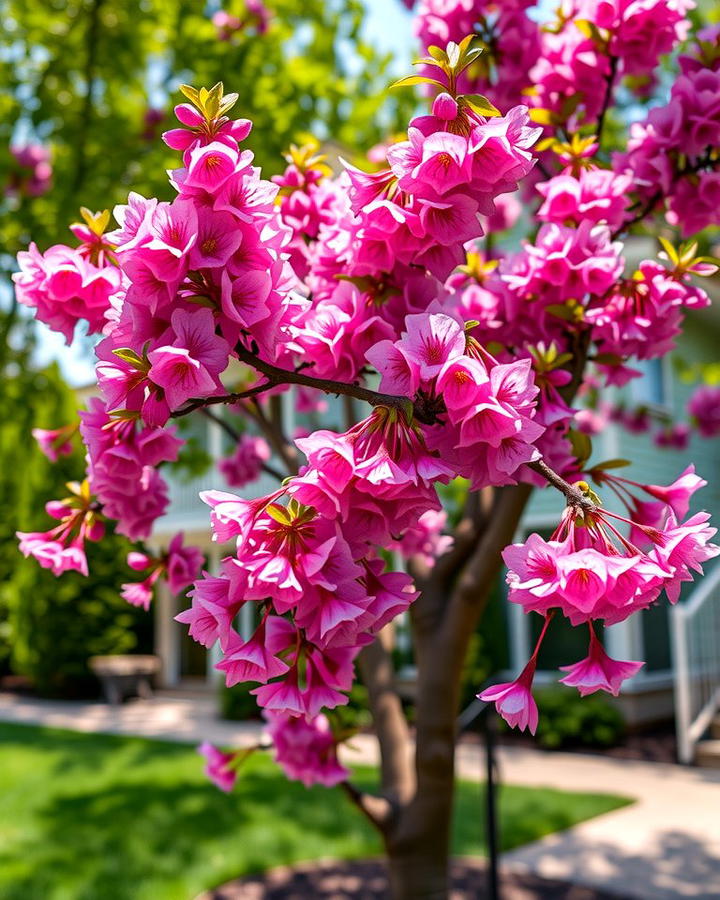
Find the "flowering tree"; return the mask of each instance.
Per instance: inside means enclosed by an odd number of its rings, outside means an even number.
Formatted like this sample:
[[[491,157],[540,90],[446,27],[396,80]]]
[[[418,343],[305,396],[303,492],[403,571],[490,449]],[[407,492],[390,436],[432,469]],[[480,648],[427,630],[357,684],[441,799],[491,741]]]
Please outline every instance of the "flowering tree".
[[[180,125],[162,137],[182,158],[169,177],[176,194],[171,203],[133,193],[113,214],[88,212],[71,228],[79,244],[20,253],[16,295],[42,321],[71,340],[79,319],[99,335],[97,374],[101,393],[79,417],[88,456],[87,476],[68,499],[47,504],[58,524],[46,533],[20,533],[21,550],[55,572],[86,568],[85,543],[101,539],[105,518],[133,540],[146,538],[169,502],[160,467],[183,451],[173,420],[195,413],[215,417],[239,440],[223,470],[239,486],[268,470],[278,474],[277,489],[255,500],[216,490],[203,493],[215,541],[233,545],[217,572],[199,574],[199,554],[176,538],[161,559],[134,552],[128,564],[148,577],[123,587],[128,602],[148,605],[155,580],[167,577],[174,591],[192,585],[190,607],[177,617],[205,647],[219,643],[227,685],[249,681],[268,722],[277,760],[290,778],[341,786],[384,837],[397,897],[445,896],[457,706],[463,657],[504,560],[511,601],[545,620],[536,648],[519,677],[482,693],[511,725],[536,730],[532,682],[540,646],[555,616],[589,631],[588,657],[565,665],[563,681],[584,695],[601,689],[614,694],[642,662],[610,660],[595,630],[648,608],[665,592],[671,603],[705,560],[717,554],[706,513],[687,517],[691,495],[704,484],[691,465],[669,486],[641,484],[616,475],[619,461],[592,461],[590,440],[579,440],[574,398],[603,384],[620,385],[637,376],[632,364],[670,351],[686,310],[706,306],[709,298],[694,280],[716,271],[695,240],[625,272],[622,240],[635,228],[662,215],[687,238],[718,220],[714,194],[720,150],[720,29],[689,35],[688,2],[565,2],[555,25],[540,29],[527,14],[528,3],[426,2],[415,19],[428,56],[399,86],[421,84],[431,96],[431,109],[410,121],[407,138],[374,150],[371,172],[349,166],[335,179],[314,151],[294,147],[283,175],[266,182],[245,145],[252,122],[229,117],[237,98],[222,88],[182,88],[186,101],[175,108]],[[382,756],[380,795],[357,791],[338,759],[333,710],[346,702],[356,663],[367,686]],[[418,668],[415,748],[412,754],[383,627],[408,610]],[[651,92],[660,56],[687,39],[668,95],[623,140],[614,109],[617,91]],[[346,397],[347,429],[286,436],[279,398],[291,388],[298,409],[319,410],[325,394]],[[553,536],[510,545],[532,489],[559,490],[567,503]],[[204,745],[209,775],[230,790],[243,755]],[[460,478],[465,500],[457,525],[448,531],[436,486]],[[491,241],[520,216],[519,189],[528,238],[506,256]],[[258,626],[247,641],[235,629],[236,614],[250,603]],[[50,452],[62,452],[69,435],[62,429],[41,439]],[[406,571],[392,570],[387,550],[407,559]]]

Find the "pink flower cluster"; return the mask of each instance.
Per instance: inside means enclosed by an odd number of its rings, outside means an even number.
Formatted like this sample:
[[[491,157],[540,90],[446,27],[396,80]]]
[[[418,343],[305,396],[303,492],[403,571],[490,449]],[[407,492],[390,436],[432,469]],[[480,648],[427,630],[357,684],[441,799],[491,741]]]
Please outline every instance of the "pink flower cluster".
[[[169,501],[165,482],[156,467],[162,462],[175,460],[182,442],[174,434],[175,428],[163,429],[143,426],[133,419],[110,418],[100,398],[91,398],[88,410],[80,413],[80,430],[88,451],[88,477],[92,490],[102,505],[104,515],[118,521],[117,530],[133,540],[148,538],[155,520],[165,512]]]
[[[342,207],[342,194],[338,185],[328,178],[332,171],[324,163],[324,156],[314,154],[314,146],[292,148],[287,158],[289,163],[282,175],[272,177],[272,181],[279,186],[280,213],[283,223],[292,228],[293,236],[286,249],[290,254],[290,262],[295,273],[299,279],[306,279],[311,269],[312,255],[312,246],[318,238],[321,225],[333,225]]]
[[[695,6],[692,0],[600,0],[563,0],[558,11],[558,27],[544,29],[537,61],[530,71],[529,83],[533,85],[533,103],[558,115],[561,119],[580,123],[596,121],[607,103],[609,83],[624,75],[635,76],[645,88],[652,80],[661,55],[672,50],[677,43],[685,39],[690,25],[685,14]],[[615,68],[611,70],[610,58],[615,60]]]
[[[627,194],[633,180],[627,175],[619,175],[610,170],[595,168],[582,168],[576,177],[567,173],[560,174],[537,186],[537,190],[545,199],[536,216],[542,221],[578,225],[583,221],[606,224],[612,228],[617,227],[623,222],[628,201]]]
[[[525,610],[545,614],[557,607],[575,625],[597,619],[613,624],[652,604],[664,589],[672,603],[677,601],[681,583],[692,579],[688,570],[702,571],[700,564],[720,552],[709,540],[716,530],[707,526],[708,514],[698,513],[680,525],[677,520],[687,513],[689,498],[703,483],[691,467],[673,484],[666,488],[650,486],[642,488],[652,496],[664,498],[650,508],[620,494],[632,510],[632,520],[601,509],[584,515],[582,527],[578,527],[578,512],[570,505],[550,541],[532,533],[525,543],[512,545],[502,555],[509,569],[510,601],[521,604]],[[631,542],[621,536],[611,520],[628,523],[632,526]],[[623,485],[623,480],[604,472],[601,481],[614,486]]]
[[[683,72],[673,83],[668,104],[651,109],[645,121],[632,124],[626,152],[614,155],[614,167],[631,175],[636,189],[645,202],[655,205],[665,198],[668,205],[668,220],[679,227],[683,236],[688,236],[708,226],[720,224],[718,201],[720,197],[720,176],[713,168],[714,155],[720,146],[720,55],[708,57],[699,52],[697,56],[681,56],[680,61]],[[706,38],[717,44],[718,32],[714,31]]]
[[[491,687],[479,695],[482,699],[495,702],[499,713],[514,727],[537,729],[538,714],[531,690],[539,650],[553,615],[559,611],[574,625],[589,623],[590,647],[587,659],[561,669],[568,673],[561,682],[577,687],[582,696],[601,689],[617,695],[622,681],[638,672],[641,662],[611,660],[598,641],[592,622],[599,620],[610,626],[653,604],[664,589],[671,602],[678,602],[682,582],[692,581],[691,570],[702,573],[702,563],[720,554],[720,548],[709,542],[717,530],[708,526],[709,515],[700,512],[679,523],[688,511],[691,496],[706,483],[689,466],[671,486],[644,485],[601,471],[592,473],[598,482],[612,489],[630,511],[631,519],[594,506],[593,510],[577,508],[570,503],[550,540],[533,533],[525,542],[507,547],[502,555],[508,566],[509,601],[521,604],[526,612],[533,611],[545,616],[545,624],[530,661],[515,681]],[[613,521],[630,525],[630,538],[623,537]],[[654,499],[645,502],[630,490],[635,487]],[[582,482],[575,486],[590,496],[588,486]]]
[[[281,252],[290,234],[279,220],[274,202],[278,188],[260,178],[249,151],[240,151],[238,144],[250,131],[250,122],[209,115],[187,103],[176,107],[177,118],[186,125],[163,135],[170,147],[183,150],[184,167],[172,172],[172,181],[180,195],[170,204],[131,194],[127,205],[114,211],[121,227],[112,234],[117,260],[130,284],[99,348],[98,380],[110,410],[123,409],[139,412],[146,424],[162,425],[185,401],[225,392],[220,378],[241,335],[249,334],[272,360],[282,353],[288,338],[287,329],[303,308],[302,300],[288,295],[293,276]]]
[[[14,160],[16,167],[10,174],[9,180],[5,188],[6,194],[13,195],[17,194],[35,197],[45,194],[52,187],[52,172],[51,157],[49,149],[41,144],[31,143],[20,146],[10,146],[10,153]]]
[[[474,341],[468,342],[463,327],[456,319],[441,313],[407,316],[406,330],[397,342],[382,341],[368,353],[368,358],[382,375],[381,388],[391,393],[431,398],[442,397],[448,420],[442,426],[425,428],[427,443],[451,468],[453,474],[469,478],[473,490],[486,486],[514,483],[517,468],[538,457],[534,444],[545,429],[534,421],[537,388],[534,383],[529,358],[501,365]]]
[[[464,242],[482,235],[481,216],[493,216],[495,197],[512,190],[534,165],[530,150],[540,131],[529,127],[526,108],[517,106],[504,117],[486,120],[445,92],[435,99],[431,115],[416,117],[410,124],[408,140],[390,146],[387,151],[388,168],[369,173],[347,166],[327,204],[334,209],[334,222],[320,222],[317,239],[306,248],[310,266],[307,283],[312,295],[312,307],[294,330],[294,346],[320,377],[355,381],[364,365],[366,352],[379,341],[397,337],[406,315],[424,310],[442,291],[439,281],[465,259]]]
[[[216,540],[237,539],[236,555],[223,560],[220,576],[207,576],[195,584],[192,607],[177,618],[190,625],[191,636],[209,646],[218,639],[225,656],[218,664],[229,685],[245,680],[262,683],[254,691],[261,707],[314,717],[323,706],[331,708],[346,702],[356,653],[381,627],[410,605],[415,595],[408,575],[386,571],[374,551],[414,524],[427,510],[440,510],[432,481],[448,478],[451,470],[425,448],[422,434],[397,410],[378,406],[370,417],[343,434],[321,431],[296,442],[310,463],[282,489],[258,500],[244,501],[231,494],[209,491],[202,496],[212,508],[211,522]],[[251,640],[243,641],[231,625],[241,605],[254,601],[262,612],[261,622]],[[287,506],[278,502],[286,494]]]
[[[20,550],[26,558],[32,555],[43,568],[48,568],[57,576],[67,571],[77,571],[87,576],[88,570],[85,548],[85,540],[100,541],[105,533],[105,525],[92,497],[87,481],[80,484],[70,482],[67,486],[71,496],[62,500],[48,502],[45,508],[48,515],[60,523],[47,532],[17,532]]]
[[[37,319],[64,336],[67,343],[71,343],[78,321],[86,321],[89,333],[99,333],[105,328],[107,315],[112,306],[121,297],[125,284],[123,274],[113,262],[110,245],[80,226],[74,226],[75,235],[87,239],[76,248],[58,244],[50,247],[43,255],[33,242],[27,251],[18,253],[19,271],[12,276],[18,301],[33,310]]]
[[[641,263],[631,279],[622,279],[608,296],[593,302],[585,315],[585,320],[592,325],[594,339],[601,353],[614,355],[620,358],[635,357],[639,359],[648,359],[663,356],[675,347],[674,338],[680,333],[684,310],[704,308],[709,305],[710,299],[706,293],[689,282],[688,276],[675,273],[656,261],[646,260]]]
[[[326,716],[322,714],[310,718],[290,716],[277,712],[266,711],[267,732],[273,742],[276,761],[288,778],[300,781],[307,787],[317,784],[332,787],[347,779],[349,772],[337,760],[337,742]]]
[[[157,558],[141,552],[135,551],[129,552],[127,560],[129,567],[135,571],[151,570],[143,581],[123,584],[121,596],[131,605],[149,609],[155,583],[162,575],[166,579],[171,592],[176,595],[190,586],[199,575],[203,560],[202,551],[192,546],[183,547],[184,534],[180,532],[173,537],[166,553]]]
[[[514,107],[506,115],[486,121],[446,93],[440,93],[434,102],[431,115],[418,117],[412,121],[408,130],[408,140],[391,146],[387,153],[391,173],[397,180],[397,186],[406,196],[403,230],[398,236],[399,242],[393,249],[397,258],[406,263],[423,263],[440,278],[444,278],[463,260],[462,245],[482,234],[477,214],[492,215],[494,196],[516,189],[517,183],[532,169],[533,161],[530,151],[540,132],[530,127],[526,107]],[[365,178],[353,173],[353,203],[358,204],[368,191],[373,191],[382,174]],[[393,209],[387,201],[377,200],[364,214],[382,218]]]
[[[263,466],[270,459],[271,453],[270,447],[264,439],[258,436],[248,435],[241,435],[232,454],[218,463],[218,468],[225,478],[228,485],[232,487],[241,487],[257,479],[263,470]]]
[[[608,227],[584,219],[577,228],[551,223],[542,225],[534,242],[526,244],[523,250],[500,261],[499,274],[502,283],[503,305],[502,318],[508,330],[503,329],[503,344],[557,340],[563,347],[567,321],[557,315],[558,308],[569,303],[580,306],[590,295],[602,296],[618,281],[623,269],[620,243],[613,241]]]
[[[702,436],[706,438],[711,438],[720,434],[720,386],[702,385],[692,393],[687,405],[687,411]]]

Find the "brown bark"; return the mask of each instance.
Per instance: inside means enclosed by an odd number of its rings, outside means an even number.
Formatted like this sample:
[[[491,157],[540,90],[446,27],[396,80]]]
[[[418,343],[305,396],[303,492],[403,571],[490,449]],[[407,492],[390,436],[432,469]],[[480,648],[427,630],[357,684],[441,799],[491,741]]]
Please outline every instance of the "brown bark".
[[[414,573],[421,595],[411,609],[418,676],[415,762],[413,774],[408,774],[408,738],[399,700],[394,690],[389,656],[379,642],[363,651],[360,667],[370,695],[370,702],[381,748],[383,793],[389,804],[385,815],[375,822],[383,837],[388,856],[392,896],[397,900],[442,900],[447,897],[455,770],[454,759],[461,674],[468,644],[480,618],[501,565],[501,551],[512,539],[532,489],[527,485],[496,490],[473,509],[473,522],[461,521],[457,544],[430,572],[416,564]]]

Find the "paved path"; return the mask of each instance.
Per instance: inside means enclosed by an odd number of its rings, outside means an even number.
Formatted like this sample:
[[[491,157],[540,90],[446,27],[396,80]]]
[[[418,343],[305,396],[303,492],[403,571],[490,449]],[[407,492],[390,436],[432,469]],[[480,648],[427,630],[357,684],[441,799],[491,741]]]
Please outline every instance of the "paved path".
[[[501,782],[620,794],[637,800],[633,805],[599,817],[505,854],[504,863],[508,869],[581,884],[641,900],[720,900],[720,771],[715,771],[578,754],[549,753],[527,748],[505,747],[498,750]],[[258,740],[260,725],[217,721],[214,702],[211,696],[162,694],[149,701],[133,701],[115,709],[104,704],[37,700],[0,693],[0,720],[40,724],[83,731],[153,737],[192,742],[207,740],[222,745],[248,745]],[[458,771],[463,778],[478,780],[483,770],[482,746],[464,743],[458,750]],[[377,745],[372,735],[357,735],[343,756],[347,762],[372,763],[377,760]]]

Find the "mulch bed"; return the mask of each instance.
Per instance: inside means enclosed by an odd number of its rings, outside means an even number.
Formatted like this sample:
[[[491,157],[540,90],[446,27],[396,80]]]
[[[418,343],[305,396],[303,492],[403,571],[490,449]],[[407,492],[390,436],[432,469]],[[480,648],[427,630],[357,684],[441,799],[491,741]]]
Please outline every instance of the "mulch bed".
[[[236,880],[201,895],[197,900],[384,900],[389,897],[387,879],[384,864],[377,860],[306,863],[293,867],[277,868],[261,875]],[[528,875],[504,873],[501,879],[500,900],[630,900],[615,894],[610,894],[593,889]],[[486,871],[482,862],[470,860],[455,860],[452,866],[452,887],[449,900],[487,900]]]
[[[650,730],[628,734],[618,745],[608,748],[592,748],[576,746],[563,747],[562,752],[607,756],[608,757],[649,762],[677,763],[677,744],[673,726],[669,724],[654,727]],[[509,732],[498,736],[498,744],[508,746],[520,746],[532,749],[542,749],[534,738],[523,733]],[[482,735],[467,731],[462,737],[463,741],[483,744]],[[548,753],[555,752],[548,749]]]

